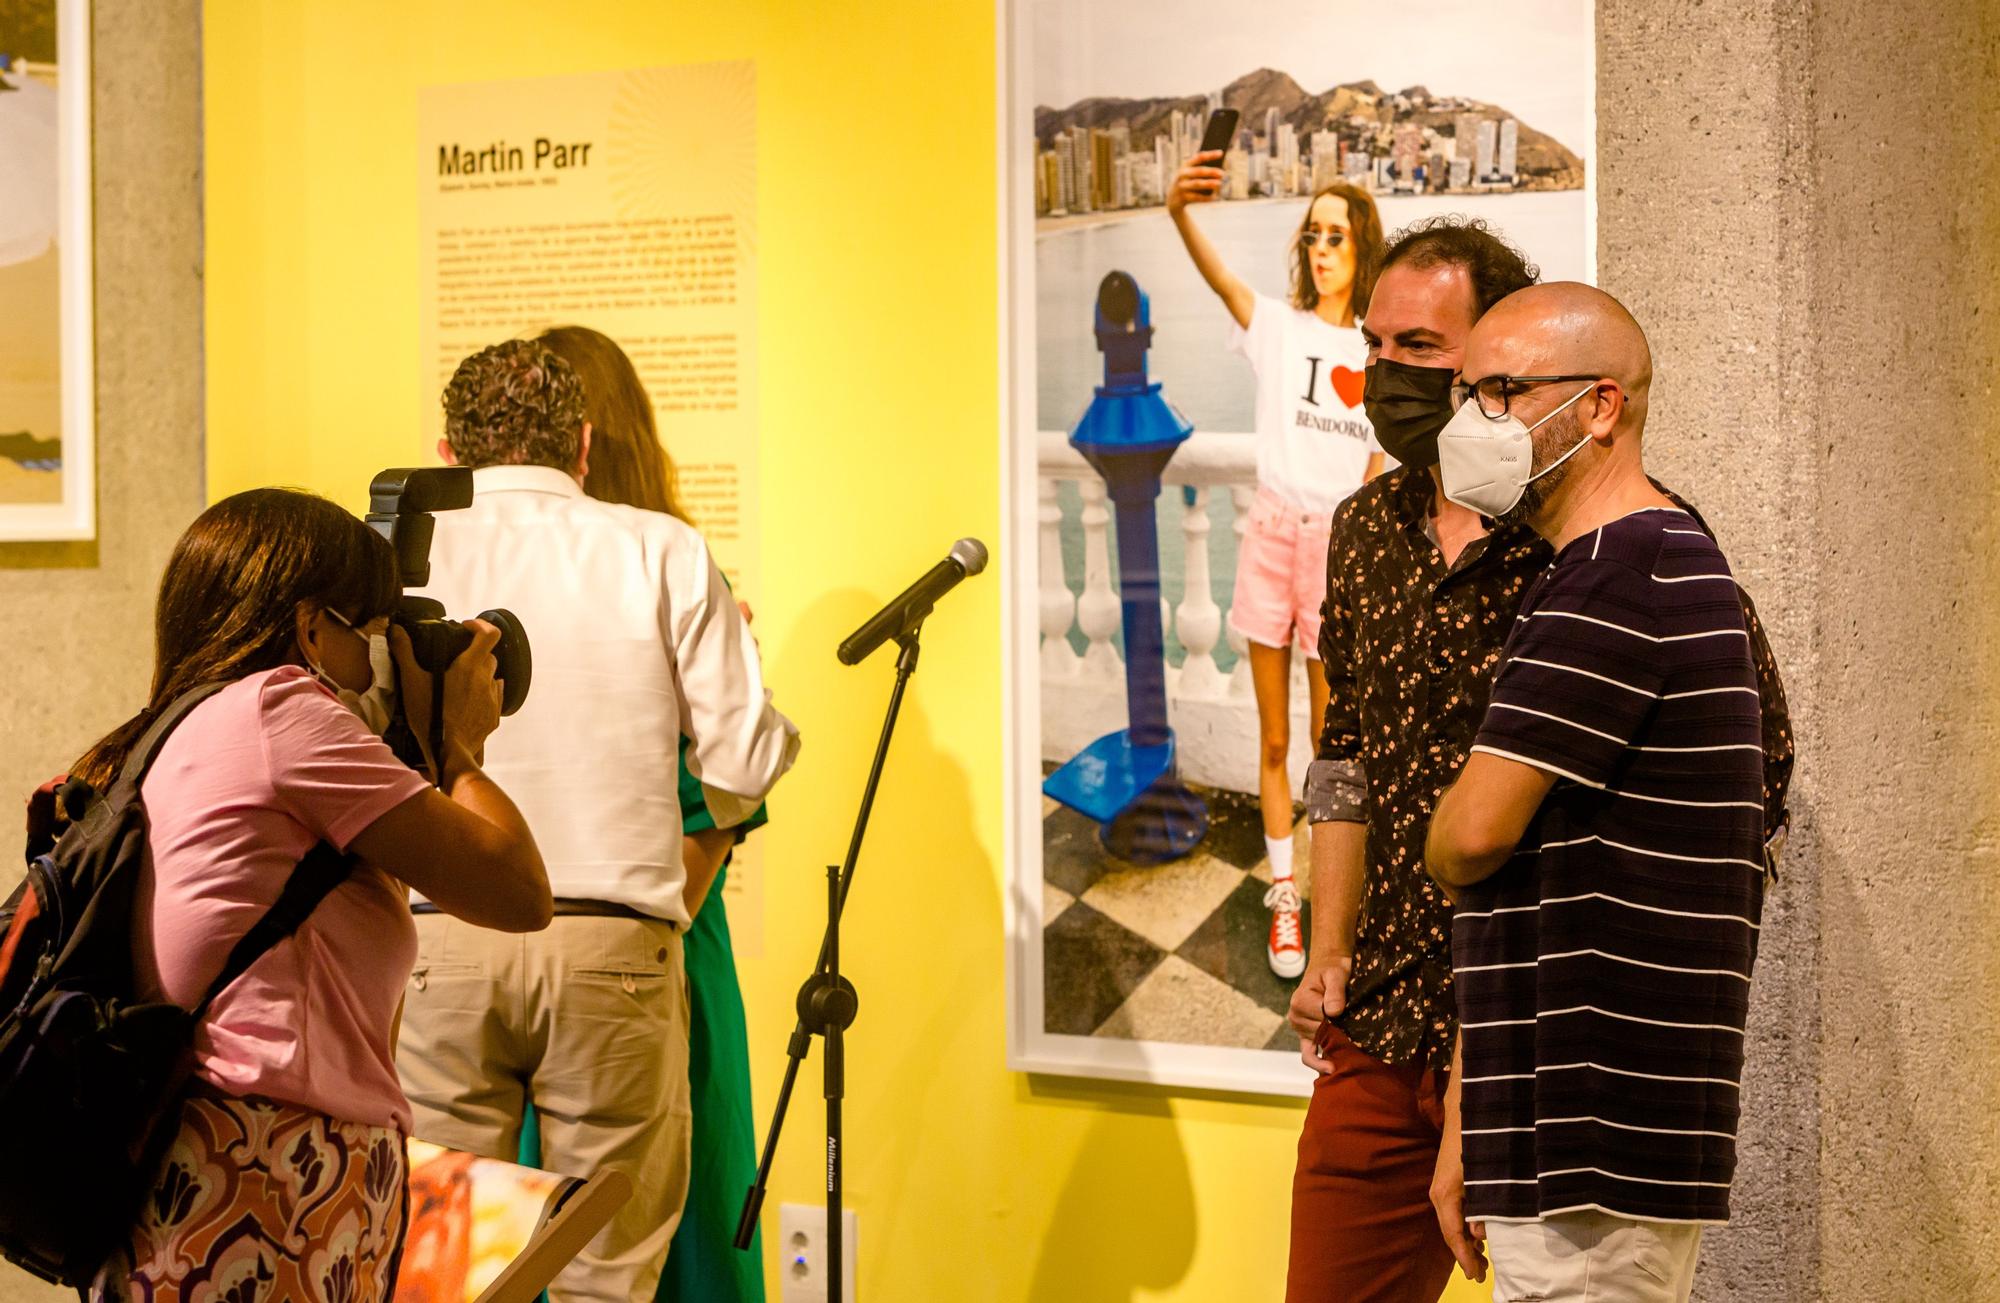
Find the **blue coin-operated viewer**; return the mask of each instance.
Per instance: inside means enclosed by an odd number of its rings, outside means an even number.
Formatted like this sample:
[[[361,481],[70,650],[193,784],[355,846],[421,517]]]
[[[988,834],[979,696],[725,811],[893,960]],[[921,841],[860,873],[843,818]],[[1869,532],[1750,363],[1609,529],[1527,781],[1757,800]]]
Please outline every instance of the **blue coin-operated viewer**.
[[[1044,793],[1100,823],[1099,839],[1110,853],[1133,863],[1156,864],[1183,857],[1201,840],[1209,824],[1205,803],[1177,779],[1174,735],[1168,724],[1156,511],[1164,469],[1193,427],[1147,379],[1146,356],[1152,337],[1148,300],[1130,275],[1114,270],[1101,281],[1095,312],[1095,333],[1105,360],[1105,380],[1068,440],[1100,474],[1115,505],[1129,727],[1097,739],[1045,780]]]

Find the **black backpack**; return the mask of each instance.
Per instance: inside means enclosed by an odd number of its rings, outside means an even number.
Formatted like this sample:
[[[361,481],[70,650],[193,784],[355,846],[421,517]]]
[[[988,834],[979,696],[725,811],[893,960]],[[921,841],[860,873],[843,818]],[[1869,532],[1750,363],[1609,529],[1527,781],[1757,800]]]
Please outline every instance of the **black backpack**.
[[[351,861],[322,842],[304,857],[270,910],[237,943],[197,1008],[137,1000],[131,961],[135,888],[146,856],[148,823],[138,787],[161,744],[190,710],[225,684],[195,688],[174,701],[134,747],[118,780],[48,852],[31,860],[25,881],[0,911],[0,1254],[38,1276],[85,1290],[101,1265],[128,1239],[178,1125],[178,1103],[191,1068],[193,1030],[217,995],[276,943],[289,936],[351,870]]]

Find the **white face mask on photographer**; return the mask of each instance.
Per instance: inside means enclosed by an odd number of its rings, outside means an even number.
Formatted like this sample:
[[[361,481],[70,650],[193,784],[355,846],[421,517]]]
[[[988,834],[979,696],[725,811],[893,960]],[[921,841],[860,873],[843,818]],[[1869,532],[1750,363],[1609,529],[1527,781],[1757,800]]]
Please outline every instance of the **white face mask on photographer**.
[[[1533,471],[1533,431],[1597,388],[1591,383],[1529,427],[1510,412],[1498,419],[1486,416],[1476,395],[1468,397],[1437,437],[1443,494],[1451,501],[1489,518],[1500,518],[1519,504],[1528,484],[1556,469],[1592,440],[1586,435],[1554,462],[1538,471]]]
[[[348,629],[367,639],[372,676],[371,684],[366,692],[357,692],[340,684],[308,657],[307,666],[316,678],[334,694],[338,700],[360,718],[369,731],[378,736],[384,735],[395,717],[397,699],[395,669],[387,638],[384,634],[361,635],[361,631],[337,611],[327,607],[326,614]]]

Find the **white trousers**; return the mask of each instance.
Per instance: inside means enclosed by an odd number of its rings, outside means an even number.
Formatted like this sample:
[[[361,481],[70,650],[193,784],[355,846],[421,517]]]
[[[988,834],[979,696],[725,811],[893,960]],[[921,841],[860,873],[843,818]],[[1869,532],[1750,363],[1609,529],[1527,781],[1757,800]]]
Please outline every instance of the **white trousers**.
[[[1487,1224],[1487,1247],[1494,1274],[1494,1303],[1687,1303],[1691,1292],[1701,1232],[1701,1225],[1637,1220],[1595,1211],[1562,1214],[1533,1222]]]

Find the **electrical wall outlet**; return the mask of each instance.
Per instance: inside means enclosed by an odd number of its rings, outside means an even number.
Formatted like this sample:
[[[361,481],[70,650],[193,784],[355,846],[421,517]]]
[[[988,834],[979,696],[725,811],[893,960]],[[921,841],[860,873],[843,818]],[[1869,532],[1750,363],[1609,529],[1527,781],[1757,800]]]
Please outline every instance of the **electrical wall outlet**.
[[[827,1234],[827,1208],[823,1205],[780,1205],[778,1248],[782,1303],[827,1303],[829,1298],[826,1268]],[[853,1209],[842,1209],[842,1274],[841,1297],[845,1303],[856,1303],[856,1263],[858,1255],[857,1218]]]

